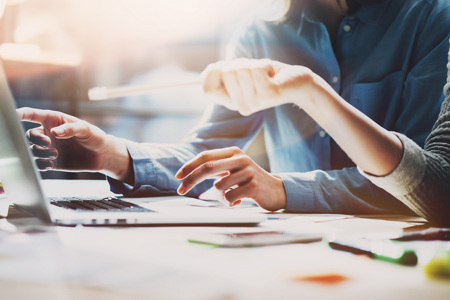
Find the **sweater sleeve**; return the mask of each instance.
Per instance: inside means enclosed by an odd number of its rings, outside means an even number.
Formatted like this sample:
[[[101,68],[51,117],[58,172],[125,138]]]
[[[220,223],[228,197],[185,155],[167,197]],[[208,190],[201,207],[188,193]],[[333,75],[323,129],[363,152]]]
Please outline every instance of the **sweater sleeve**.
[[[403,156],[401,161],[394,171],[387,175],[382,177],[372,176],[361,170],[359,171],[376,185],[384,189],[401,201],[417,214],[426,219],[433,225],[441,227],[450,227],[450,93],[446,92],[447,96],[442,106],[440,115],[430,135],[426,141],[425,148],[422,149],[410,139],[403,135],[395,133],[402,141],[404,148]]]
[[[393,132],[395,134],[399,137],[403,145],[403,156],[398,166],[389,174],[385,176],[375,176],[365,172],[362,169],[358,168],[363,175],[378,186],[384,189],[394,196],[398,198],[405,195],[411,194],[418,187],[424,176],[426,168],[426,160],[422,148],[418,146],[415,142],[408,138],[404,135],[399,133]]]

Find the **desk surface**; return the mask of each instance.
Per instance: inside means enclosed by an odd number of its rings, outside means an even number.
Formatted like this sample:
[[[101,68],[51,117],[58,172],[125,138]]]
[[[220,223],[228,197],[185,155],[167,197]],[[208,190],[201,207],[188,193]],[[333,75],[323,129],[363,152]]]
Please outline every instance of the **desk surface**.
[[[250,248],[229,249],[189,243],[187,239],[194,233],[213,232],[246,231],[250,228],[227,227],[48,227],[34,233],[9,233],[10,225],[30,224],[36,220],[23,218],[11,220],[0,219],[0,294],[7,299],[21,299],[27,297],[53,299],[119,299],[127,298],[140,299],[297,299],[354,299],[358,297],[366,299],[448,299],[450,292],[450,281],[431,280],[425,277],[421,267],[437,249],[450,249],[449,242],[414,243],[410,245],[419,249],[419,265],[415,267],[406,267],[330,249],[326,244],[321,242]],[[336,215],[275,214],[279,219],[266,222],[261,226],[284,229],[293,227],[299,230],[322,230],[337,233],[383,235],[392,234],[408,227],[420,224],[420,219],[406,219],[398,215],[383,219]],[[65,191],[70,187],[79,193],[98,192],[109,193],[105,181],[64,181]],[[336,274],[346,279],[334,284],[326,284],[298,279],[303,277],[328,274]],[[55,194],[62,181],[45,181],[44,185],[47,191]]]

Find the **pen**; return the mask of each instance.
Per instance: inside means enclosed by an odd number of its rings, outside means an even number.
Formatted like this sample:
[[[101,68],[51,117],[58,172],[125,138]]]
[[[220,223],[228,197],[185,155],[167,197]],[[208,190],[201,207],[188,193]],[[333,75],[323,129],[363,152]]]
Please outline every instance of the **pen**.
[[[413,266],[417,265],[418,259],[416,253],[412,250],[406,249],[389,241],[377,241],[355,240],[335,240],[331,241],[328,241],[329,246],[334,249],[344,251],[350,252],[355,254],[366,255],[372,258],[403,265],[409,266]]]
[[[88,92],[88,96],[91,101],[105,100],[113,98],[117,98],[129,96],[146,94],[151,92],[155,90],[168,89],[172,88],[189,86],[198,85],[202,85],[200,80],[195,81],[173,82],[174,83],[156,85],[152,84],[134,85],[130,86],[110,87],[97,87],[91,88]]]
[[[449,241],[450,239],[450,229],[429,229],[424,231],[405,233],[400,236],[401,237],[394,238],[391,240],[400,241],[411,241],[438,240]]]

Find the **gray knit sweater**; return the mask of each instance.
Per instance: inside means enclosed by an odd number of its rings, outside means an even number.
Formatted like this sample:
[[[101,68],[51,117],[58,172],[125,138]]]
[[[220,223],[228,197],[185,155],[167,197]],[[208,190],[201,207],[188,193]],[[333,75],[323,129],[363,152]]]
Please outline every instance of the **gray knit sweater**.
[[[425,143],[424,149],[422,149],[410,139],[403,135],[396,133],[402,141],[404,147],[404,151],[402,159],[400,163],[392,173],[383,177],[377,177],[361,172],[365,176],[378,186],[384,189],[400,200],[417,214],[426,219],[435,226],[444,227],[450,227],[450,61],[449,63],[449,75],[448,82],[444,89],[446,97],[441,107],[439,117]]]

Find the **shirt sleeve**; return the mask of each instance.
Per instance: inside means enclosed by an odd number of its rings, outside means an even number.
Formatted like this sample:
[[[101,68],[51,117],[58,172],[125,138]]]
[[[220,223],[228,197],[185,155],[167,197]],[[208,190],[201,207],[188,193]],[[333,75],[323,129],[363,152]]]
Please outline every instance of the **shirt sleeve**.
[[[212,105],[205,113],[201,122],[181,144],[138,143],[128,142],[127,148],[132,160],[135,182],[133,186],[108,178],[111,188],[113,192],[130,196],[151,196],[174,195],[181,181],[174,178],[178,169],[195,156],[205,150],[237,146],[244,149],[259,131],[262,123],[262,116],[258,114],[244,117],[221,106]],[[212,180],[206,180],[190,191],[186,196],[197,197],[212,186]]]
[[[448,8],[435,7],[429,15],[416,42],[410,69],[404,81],[404,86],[399,103],[397,120],[392,130],[408,136],[414,142],[422,147],[438,114],[440,105],[443,99],[442,88],[445,84],[449,34],[447,29],[450,24],[450,12]],[[419,213],[417,209],[399,200],[390,193],[374,184],[359,172],[357,167],[349,167],[338,170],[324,171],[320,170],[304,173],[277,174],[283,179],[287,196],[287,211],[298,212],[353,213],[357,214],[392,213],[406,214]],[[405,179],[412,187],[396,187],[397,192],[408,190],[417,186],[424,171],[422,164],[420,168],[413,167],[419,177]],[[416,145],[404,153],[408,156],[418,155],[420,147]],[[412,163],[423,164],[423,153],[419,160]],[[403,166],[408,169],[413,166]],[[418,215],[424,216],[424,212]]]
[[[282,180],[284,184],[287,196],[287,201],[286,212],[292,212],[342,213],[345,214],[390,214],[394,213],[401,214],[412,214],[411,210],[392,195],[383,189],[376,186],[368,179],[361,175],[356,167],[340,169],[328,171],[318,170],[302,173],[284,173],[278,174]]]

